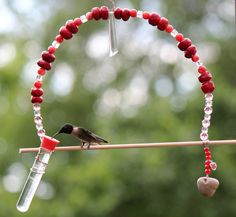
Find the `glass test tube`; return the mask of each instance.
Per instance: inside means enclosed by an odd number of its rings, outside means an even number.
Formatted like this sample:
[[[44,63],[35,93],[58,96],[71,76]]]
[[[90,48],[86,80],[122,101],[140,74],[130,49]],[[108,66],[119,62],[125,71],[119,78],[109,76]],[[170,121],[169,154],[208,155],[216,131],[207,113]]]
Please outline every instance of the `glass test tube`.
[[[36,191],[40,183],[42,177],[45,172],[47,166],[52,153],[59,141],[54,139],[50,137],[45,136],[43,139],[41,146],[37,155],[34,162],[27,179],[24,185],[23,189],[19,198],[16,206],[19,212],[26,212],[29,208]]]
[[[111,11],[109,13],[109,36],[110,52],[110,56],[113,56],[117,54],[118,53],[118,49],[117,40],[116,33],[115,22],[114,13],[115,12]]]
[[[17,204],[17,209],[21,212],[26,212],[29,208],[36,191],[40,183],[42,177],[45,172],[46,168],[52,152],[42,148],[40,148],[40,149],[29,174],[22,191],[18,201]]]

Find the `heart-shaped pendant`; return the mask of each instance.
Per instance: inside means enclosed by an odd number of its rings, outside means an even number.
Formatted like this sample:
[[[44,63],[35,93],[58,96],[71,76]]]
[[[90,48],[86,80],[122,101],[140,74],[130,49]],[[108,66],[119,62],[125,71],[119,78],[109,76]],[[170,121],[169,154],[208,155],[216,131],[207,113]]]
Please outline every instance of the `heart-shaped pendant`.
[[[197,180],[197,184],[198,190],[203,196],[211,198],[209,197],[212,197],[215,193],[215,192],[219,185],[219,181],[217,179],[209,177],[201,177]]]

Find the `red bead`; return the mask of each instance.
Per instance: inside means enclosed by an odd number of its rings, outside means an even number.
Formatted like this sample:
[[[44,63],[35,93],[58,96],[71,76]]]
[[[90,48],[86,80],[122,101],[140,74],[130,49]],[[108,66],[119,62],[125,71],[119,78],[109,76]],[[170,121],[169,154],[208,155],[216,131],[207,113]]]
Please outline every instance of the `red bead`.
[[[190,39],[189,38],[185,38],[185,39],[181,41],[178,45],[178,48],[183,51],[187,50],[188,47],[191,46],[192,43]]]
[[[47,62],[44,60],[41,59],[37,62],[38,66],[39,66],[44,69],[49,70],[51,69],[51,64]]]
[[[211,164],[210,160],[206,160],[205,162],[205,166],[206,165],[210,166],[210,162]]]
[[[211,170],[209,169],[205,169],[205,174],[209,175],[211,172]]]
[[[42,59],[49,63],[54,62],[55,58],[55,55],[48,52],[49,51],[45,51],[43,52],[42,53]]]
[[[107,20],[109,17],[109,11],[107,7],[106,6],[102,6],[100,10],[101,12],[101,17],[103,20]]]
[[[127,21],[130,17],[130,11],[128,9],[124,9],[122,12],[122,17],[123,21]]]
[[[57,35],[56,38],[55,38],[58,43],[62,43],[64,40],[64,39],[61,35]]]
[[[80,26],[82,23],[82,22],[80,18],[76,18],[74,19],[74,23],[76,26]]]
[[[192,57],[192,61],[195,62],[199,61],[200,57],[199,59],[199,56],[195,55]]]
[[[202,91],[206,94],[207,93],[212,93],[214,91],[215,87],[213,82],[212,81],[208,81],[208,82],[203,83],[201,87]]]
[[[42,76],[45,75],[46,71],[44,68],[39,68],[38,70],[38,74]]]
[[[205,156],[207,157],[210,156],[211,158],[211,153],[209,152],[205,152]]]
[[[173,31],[174,27],[173,26],[169,24],[166,28],[166,31],[167,33],[171,33]]]
[[[87,14],[86,12],[86,17],[88,20],[92,20],[93,19],[93,15],[92,12],[88,12]]]
[[[54,46],[49,46],[48,48],[48,52],[52,54],[55,53],[56,49]]]
[[[39,88],[32,88],[31,91],[31,95],[35,97],[39,97],[43,95],[44,92],[42,88],[37,89]]]
[[[206,72],[202,74],[198,77],[199,82],[203,83],[208,81],[212,79],[212,76],[210,72]]]
[[[73,20],[68,20],[66,23],[66,29],[70,31],[70,32],[74,34],[78,32],[78,28],[74,22]]]
[[[163,31],[167,28],[168,24],[168,19],[164,17],[161,17],[161,18],[158,24],[157,28],[162,31]]]
[[[197,53],[197,49],[196,46],[192,45],[190,46],[189,46],[185,52],[185,57],[187,58],[191,58]]]
[[[210,169],[210,165],[209,164],[205,164],[205,169]]]
[[[34,103],[42,103],[43,101],[43,97],[38,97],[32,96],[31,98],[31,102]]]
[[[98,7],[94,7],[91,12],[92,12],[93,17],[96,21],[97,20],[101,19],[100,8]]]
[[[211,155],[207,156],[206,155],[206,160],[211,160]]]
[[[201,75],[202,74],[206,72],[206,67],[204,66],[199,66],[198,71]]]
[[[68,40],[72,38],[73,36],[71,32],[64,26],[62,26],[59,31],[60,35],[65,39]]]
[[[146,12],[143,12],[143,19],[149,19],[150,17],[150,13]]]
[[[122,9],[120,8],[116,8],[114,12],[114,15],[116,19],[121,19],[122,17]]]
[[[42,82],[39,81],[35,81],[34,83],[34,87],[39,88],[43,87],[42,86]]]
[[[204,151],[209,151],[209,147],[204,147]]]
[[[161,19],[159,14],[155,13],[152,13],[149,18],[148,21],[150,25],[157,26],[160,20]]]
[[[178,33],[175,38],[177,42],[178,41],[181,42],[184,38],[183,34],[179,33]]]
[[[131,9],[130,12],[130,16],[133,17],[137,17],[137,10],[133,9]]]

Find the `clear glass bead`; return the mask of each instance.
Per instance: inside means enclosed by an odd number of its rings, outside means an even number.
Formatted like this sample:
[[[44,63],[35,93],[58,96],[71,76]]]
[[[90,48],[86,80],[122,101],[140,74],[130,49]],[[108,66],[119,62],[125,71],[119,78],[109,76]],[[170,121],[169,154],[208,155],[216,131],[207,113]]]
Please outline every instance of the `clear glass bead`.
[[[217,164],[216,163],[212,161],[210,164],[211,169],[214,171],[217,169]]]
[[[41,137],[45,136],[45,130],[43,129],[39,130],[38,129],[37,134],[40,138]]]
[[[205,104],[206,107],[212,107],[213,105],[213,101],[206,101]]]
[[[202,133],[208,133],[208,127],[202,127],[201,130]]]
[[[40,116],[41,118],[41,111],[39,110],[34,110],[34,116],[36,117]]]
[[[34,120],[35,124],[42,124],[42,117],[41,116],[37,116],[33,118],[35,119]]]
[[[143,11],[137,11],[137,17],[139,18],[143,18]]]
[[[204,64],[200,61],[198,61],[195,63],[197,67],[202,66]]]
[[[33,104],[33,110],[35,111],[39,111],[40,109],[40,105],[38,104]]]
[[[205,114],[212,114],[213,110],[211,106],[206,106],[204,109]]]
[[[52,44],[52,46],[56,48],[56,49],[59,48],[60,44],[59,42],[55,41],[53,41]]]
[[[39,75],[37,75],[36,77],[36,81],[37,80],[41,82],[43,80],[43,76]]]
[[[200,135],[200,139],[203,141],[207,141],[208,139],[208,133],[202,132]]]
[[[37,130],[40,131],[38,130],[43,130],[43,126],[42,122],[40,123],[39,123],[35,125]]]
[[[86,17],[86,15],[82,15],[80,18],[82,22],[82,23],[86,23],[88,20]]]
[[[171,36],[175,38],[178,33],[179,32],[175,29],[173,29],[171,33]]]
[[[210,125],[210,120],[206,119],[205,118],[202,122],[202,126],[208,128]]]
[[[209,114],[205,114],[204,116],[204,120],[210,120],[211,119],[211,115]]]
[[[212,93],[209,93],[205,94],[205,99],[208,103],[208,101],[213,101],[213,94]]]

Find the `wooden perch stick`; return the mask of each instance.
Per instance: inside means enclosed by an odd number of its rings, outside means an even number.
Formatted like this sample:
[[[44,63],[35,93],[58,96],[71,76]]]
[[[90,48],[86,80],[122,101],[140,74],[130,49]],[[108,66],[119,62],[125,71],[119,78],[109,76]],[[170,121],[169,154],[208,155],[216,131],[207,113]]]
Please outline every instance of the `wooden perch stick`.
[[[152,148],[171,147],[178,147],[197,146],[202,146],[204,142],[200,141],[186,141],[184,142],[173,142],[153,143],[149,143],[129,144],[121,144],[101,145],[91,145],[89,149],[86,148],[88,147],[81,148],[81,146],[69,146],[57,147],[56,146],[55,151],[71,151],[90,150],[95,150],[114,149],[120,149],[139,148]],[[208,142],[208,144],[212,146],[213,145],[236,145],[236,140],[213,140]],[[19,153],[38,152],[40,148],[21,148],[20,150],[19,148]]]

